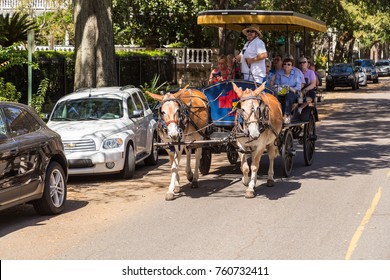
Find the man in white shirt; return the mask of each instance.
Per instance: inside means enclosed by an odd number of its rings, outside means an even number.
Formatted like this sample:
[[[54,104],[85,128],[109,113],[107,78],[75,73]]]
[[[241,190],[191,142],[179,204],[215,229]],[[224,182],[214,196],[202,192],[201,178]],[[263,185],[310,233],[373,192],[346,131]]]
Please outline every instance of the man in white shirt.
[[[246,35],[248,41],[244,46],[242,52],[235,58],[241,62],[241,71],[244,80],[254,81],[257,83],[263,83],[266,76],[266,69],[265,60],[268,56],[268,54],[264,42],[258,37],[262,35],[257,25],[253,25],[241,31]]]

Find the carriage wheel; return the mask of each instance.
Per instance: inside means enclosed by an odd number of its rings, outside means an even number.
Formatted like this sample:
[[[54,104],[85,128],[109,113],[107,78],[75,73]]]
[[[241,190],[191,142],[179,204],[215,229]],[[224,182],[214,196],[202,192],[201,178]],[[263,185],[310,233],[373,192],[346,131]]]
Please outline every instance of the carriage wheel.
[[[282,159],[283,175],[288,178],[291,174],[293,165],[293,160],[295,155],[295,151],[293,147],[293,137],[292,133],[290,129],[286,129],[282,145]]]
[[[313,110],[311,110],[308,123],[304,125],[303,144],[303,148],[305,164],[309,167],[313,162],[313,158],[315,147],[315,142],[317,138],[315,132],[316,128],[315,127],[315,119],[313,114]]]
[[[232,164],[236,164],[238,160],[238,152],[236,151],[228,151],[227,153],[227,157],[230,163]]]
[[[212,154],[211,149],[207,148],[202,148],[202,153],[199,165],[199,171],[200,171],[202,175],[207,175],[209,172],[211,164]]]

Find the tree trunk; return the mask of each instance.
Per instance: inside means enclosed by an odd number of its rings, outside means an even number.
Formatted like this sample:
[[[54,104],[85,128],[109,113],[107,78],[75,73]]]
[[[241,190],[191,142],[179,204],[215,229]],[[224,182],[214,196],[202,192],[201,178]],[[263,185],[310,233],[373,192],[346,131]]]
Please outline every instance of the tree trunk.
[[[113,28],[111,12],[112,10],[112,0],[101,0],[97,1],[91,0],[74,0],[75,45],[75,80],[74,85],[75,89],[87,87],[95,87],[112,86],[117,85],[117,74],[113,33]]]

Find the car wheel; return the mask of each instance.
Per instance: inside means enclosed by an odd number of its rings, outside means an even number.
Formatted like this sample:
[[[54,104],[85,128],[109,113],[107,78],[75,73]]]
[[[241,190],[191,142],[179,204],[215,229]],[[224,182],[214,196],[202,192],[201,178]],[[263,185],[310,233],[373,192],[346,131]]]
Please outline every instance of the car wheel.
[[[44,186],[44,190],[42,198],[33,202],[34,209],[41,215],[55,215],[61,213],[64,209],[66,200],[67,192],[67,187],[66,183],[65,174],[62,166],[57,162],[51,162],[48,167],[46,171]]]
[[[375,79],[373,79],[373,83],[378,83],[379,81],[379,79],[377,78]]]
[[[155,144],[157,141],[157,135],[156,133],[153,137],[151,151],[150,155],[144,160],[144,163],[147,165],[156,165],[158,162],[158,150],[156,145]]]
[[[133,146],[130,144],[129,144],[127,149],[125,162],[124,167],[121,174],[123,179],[130,179],[134,176],[135,170],[135,158]]]

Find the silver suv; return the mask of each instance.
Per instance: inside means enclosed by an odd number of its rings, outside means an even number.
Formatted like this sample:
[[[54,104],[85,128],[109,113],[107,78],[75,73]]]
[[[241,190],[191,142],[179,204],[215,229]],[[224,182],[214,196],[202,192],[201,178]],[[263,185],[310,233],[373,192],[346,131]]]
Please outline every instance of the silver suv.
[[[128,179],[133,177],[136,164],[142,161],[148,165],[156,165],[158,160],[158,154],[155,144],[157,137],[157,123],[153,118],[153,114],[141,90],[131,86],[126,87],[111,87],[83,89],[65,96],[58,101],[54,108],[47,125],[62,136],[69,167],[69,175],[76,175],[120,173],[123,178]]]
[[[378,72],[372,60],[370,59],[359,59],[354,61],[354,65],[357,66],[361,66],[367,77],[367,80],[372,81],[374,82],[372,83],[378,83]]]

